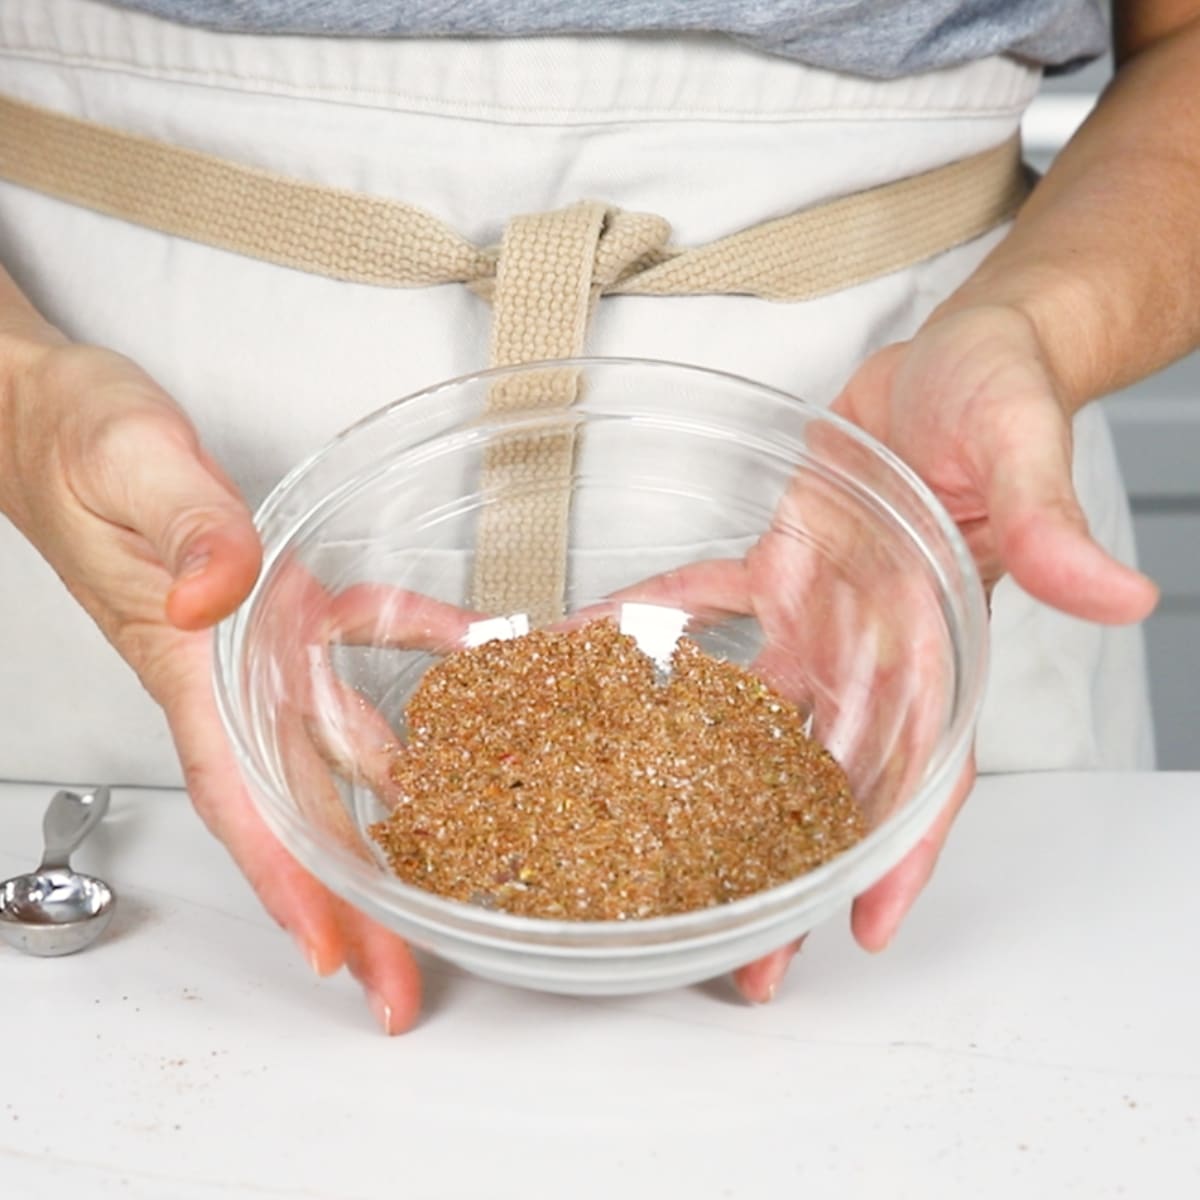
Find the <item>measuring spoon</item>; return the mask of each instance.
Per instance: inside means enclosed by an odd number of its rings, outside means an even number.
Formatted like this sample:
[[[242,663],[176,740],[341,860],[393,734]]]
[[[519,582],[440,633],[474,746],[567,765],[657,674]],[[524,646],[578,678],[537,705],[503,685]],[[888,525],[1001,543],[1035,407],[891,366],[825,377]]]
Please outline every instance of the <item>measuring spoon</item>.
[[[62,789],[53,797],[43,820],[45,851],[38,870],[0,882],[0,937],[23,952],[40,956],[60,956],[80,951],[101,935],[111,920],[117,898],[109,885],[97,878],[71,870],[69,857],[104,816],[109,804],[109,788],[99,787],[82,795]]]

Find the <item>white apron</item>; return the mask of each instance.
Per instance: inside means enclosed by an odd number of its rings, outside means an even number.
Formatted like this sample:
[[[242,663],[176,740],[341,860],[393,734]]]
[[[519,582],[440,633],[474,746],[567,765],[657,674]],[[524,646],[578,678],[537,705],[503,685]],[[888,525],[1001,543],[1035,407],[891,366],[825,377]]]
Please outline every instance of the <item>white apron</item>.
[[[1012,134],[1039,81],[1036,71],[1001,58],[894,83],[859,80],[756,54],[718,37],[549,38],[518,41],[379,41],[219,35],[173,25],[85,0],[0,0],[0,90],[18,99],[313,181],[401,199],[425,208],[478,244],[495,244],[508,217],[590,198],[667,217],[679,244],[702,243],[803,206],[931,168],[992,146]],[[158,234],[0,182],[0,258],[46,315],[72,337],[118,349],[148,369],[189,411],[206,443],[255,506],[288,468],[352,421],[405,393],[485,365],[490,309],[461,286],[389,291],[302,274]],[[165,723],[138,683],[34,551],[0,522],[0,778],[179,784]],[[744,297],[608,298],[598,308],[587,351],[692,362],[741,374],[827,404],[860,361],[877,347],[908,336],[995,242],[998,232],[915,267],[817,301],[781,305]],[[1152,766],[1149,717],[1139,632],[1098,628],[1048,611],[1005,581],[994,595],[992,672],[978,741],[981,770]],[[1133,560],[1131,529],[1108,432],[1095,407],[1077,418],[1076,482],[1096,536],[1121,558]]]

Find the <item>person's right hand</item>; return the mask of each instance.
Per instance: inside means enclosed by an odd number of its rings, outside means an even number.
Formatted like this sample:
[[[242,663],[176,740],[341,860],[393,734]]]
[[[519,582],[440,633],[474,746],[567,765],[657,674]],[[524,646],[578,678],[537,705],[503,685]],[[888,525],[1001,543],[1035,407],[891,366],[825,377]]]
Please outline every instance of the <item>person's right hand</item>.
[[[70,344],[47,325],[25,318],[18,331],[0,321],[0,510],[30,539],[165,711],[193,803],[209,828],[224,843],[276,921],[291,932],[314,971],[324,976],[346,964],[363,984],[375,1016],[389,1034],[412,1025],[421,1000],[418,972],[408,948],[399,938],[337,898],[292,859],[262,822],[251,804],[219,720],[211,687],[211,627],[243,601],[258,574],[261,550],[250,514],[231,482],[203,449],[188,418],[136,364],[104,349]]]

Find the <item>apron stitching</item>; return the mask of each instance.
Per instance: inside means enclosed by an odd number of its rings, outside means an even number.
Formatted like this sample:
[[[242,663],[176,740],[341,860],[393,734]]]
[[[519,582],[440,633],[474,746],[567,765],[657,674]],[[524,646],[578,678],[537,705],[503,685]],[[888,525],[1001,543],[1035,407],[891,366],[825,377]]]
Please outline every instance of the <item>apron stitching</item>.
[[[47,48],[7,44],[0,47],[0,61],[5,58],[42,64],[125,74],[155,82],[279,96],[322,103],[353,104],[371,108],[488,123],[519,125],[601,125],[647,122],[669,123],[770,124],[872,121],[924,121],[1009,119],[1020,115],[1028,105],[1022,96],[1004,104],[968,108],[959,103],[938,107],[845,106],[838,108],[796,109],[767,112],[753,108],[731,113],[727,106],[719,109],[650,107],[644,108],[604,108],[536,106],[530,109],[434,99],[385,89],[313,84],[297,85],[266,75],[175,66],[165,67],[97,55],[75,55]]]

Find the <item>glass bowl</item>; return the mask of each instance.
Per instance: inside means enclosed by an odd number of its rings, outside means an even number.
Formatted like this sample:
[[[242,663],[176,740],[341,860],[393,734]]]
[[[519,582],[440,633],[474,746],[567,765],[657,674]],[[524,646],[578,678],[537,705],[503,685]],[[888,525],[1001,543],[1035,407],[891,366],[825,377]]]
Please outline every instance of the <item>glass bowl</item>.
[[[333,891],[415,944],[472,972],[516,985],[566,993],[615,994],[666,988],[715,976],[799,937],[886,873],[920,838],[949,797],[970,750],[985,674],[987,607],[965,543],[927,488],[898,459],[851,424],[779,391],[715,371],[648,360],[582,359],[475,374],[424,390],[359,421],[282,481],[257,513],[266,559],[253,593],[216,632],[215,685],[223,720],[260,813],[288,850]],[[815,870],[748,898],[679,915],[620,921],[577,921],[523,917],[444,898],[399,881],[365,830],[388,811],[389,763],[405,736],[403,709],[425,669],[448,651],[538,625],[598,612],[611,616],[662,664],[683,628],[710,652],[752,669],[809,715],[812,731],[842,763],[867,820],[866,838]]]

